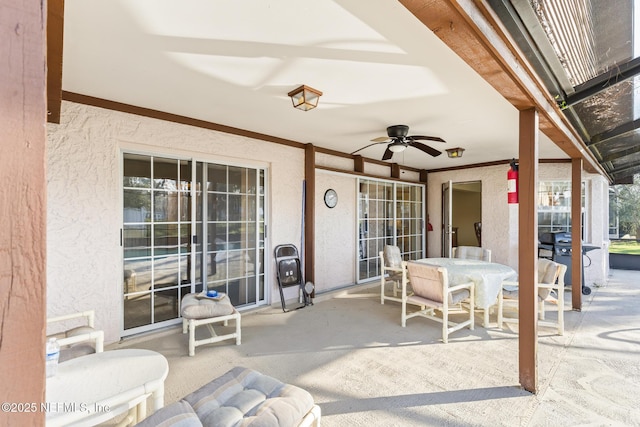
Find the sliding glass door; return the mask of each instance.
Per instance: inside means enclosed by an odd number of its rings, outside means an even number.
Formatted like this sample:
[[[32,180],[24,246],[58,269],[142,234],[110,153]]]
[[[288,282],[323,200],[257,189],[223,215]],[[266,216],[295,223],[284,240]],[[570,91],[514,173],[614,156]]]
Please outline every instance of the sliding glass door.
[[[366,281],[380,275],[379,253],[385,245],[394,245],[399,246],[404,259],[416,259],[424,257],[424,185],[401,183],[371,179],[358,179],[358,282]]]
[[[123,224],[121,239],[123,250],[123,312],[124,336],[178,322],[181,299],[187,293],[211,289],[227,293],[235,307],[264,303],[265,187],[265,171],[261,169],[222,165],[180,159],[125,153],[123,161]]]

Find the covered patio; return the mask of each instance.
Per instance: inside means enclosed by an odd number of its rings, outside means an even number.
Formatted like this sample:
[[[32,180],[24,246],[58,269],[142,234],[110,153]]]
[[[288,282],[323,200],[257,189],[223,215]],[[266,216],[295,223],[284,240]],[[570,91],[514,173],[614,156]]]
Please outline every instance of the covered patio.
[[[0,204],[6,222],[0,237],[1,378],[9,386],[4,400],[42,401],[45,393],[43,358],[46,317],[92,308],[110,347],[149,344],[172,360],[167,403],[196,386],[191,374],[214,368],[213,376],[240,362],[312,390],[328,418],[374,412],[386,395],[348,395],[370,370],[388,372],[398,385],[377,383],[395,390],[390,405],[411,421],[411,410],[436,423],[445,416],[424,414],[419,400],[434,397],[441,403],[468,401],[480,413],[485,394],[521,399],[523,412],[539,398],[518,390],[517,383],[532,393],[543,392],[559,368],[551,353],[569,343],[568,336],[537,338],[535,276],[539,180],[563,181],[565,228],[573,237],[571,312],[567,317],[568,329],[582,318],[581,308],[593,299],[580,296],[582,239],[597,245],[590,285],[601,286],[608,282],[608,184],[625,181],[637,168],[637,148],[633,137],[637,121],[618,123],[613,131],[576,129],[577,100],[547,85],[492,3],[446,0],[367,3],[348,1],[279,3],[286,13],[258,0],[251,15],[230,1],[217,11],[205,2],[192,2],[177,15],[174,3],[56,0],[30,6],[11,0],[3,2],[2,49],[8,56],[2,100],[9,123],[1,171],[6,186]],[[434,345],[437,338],[411,334],[431,329],[418,319],[400,331],[391,306],[380,306],[361,295],[319,301],[344,289],[368,283],[378,275],[377,252],[386,241],[403,244],[405,258],[439,257],[451,247],[452,224],[446,218],[442,188],[453,180],[480,183],[484,191],[478,210],[483,229],[482,245],[494,251],[494,260],[518,270],[522,278],[521,332],[516,335],[488,330],[462,331],[451,346]],[[206,347],[192,361],[180,355],[183,337],[170,328],[179,322],[180,298],[187,292],[217,286],[232,291],[247,319],[242,347]],[[270,312],[278,298],[272,250],[279,244],[293,242],[300,245],[306,278],[316,284],[318,306],[288,314]],[[437,156],[401,140],[385,139],[385,128],[403,123],[411,127],[410,135],[422,135],[439,148],[464,148],[464,156]],[[324,91],[318,108],[303,113],[293,108],[286,94],[300,84]],[[393,364],[392,354],[404,351],[395,358],[429,367],[433,358],[446,364],[420,374],[429,387],[416,390],[412,367]],[[507,203],[507,168],[517,158],[520,166],[519,204]],[[321,34],[290,32],[292,19],[302,14],[308,23],[318,20]],[[507,355],[479,372],[482,345],[501,345],[487,354]],[[201,203],[208,173],[224,177],[210,190],[211,203]],[[322,199],[328,190],[337,191],[339,203],[331,206]],[[163,298],[174,303],[168,314],[154,311]],[[627,40],[629,26],[620,26],[615,43]],[[42,413],[22,415],[37,424],[45,418]],[[242,259],[241,269],[229,268],[232,260]],[[396,142],[405,150],[388,156]],[[385,336],[370,336],[381,325]],[[634,9],[628,1],[620,13]]]
[[[540,381],[539,393],[533,395],[519,387],[517,371],[518,336],[516,324],[500,331],[495,326],[483,329],[479,315],[475,330],[464,329],[453,334],[448,345],[441,344],[440,328],[433,322],[421,318],[409,320],[405,329],[400,326],[400,306],[390,301],[381,306],[376,288],[346,291],[318,299],[313,306],[287,313],[275,308],[246,313],[243,319],[243,344],[221,343],[199,348],[195,357],[187,357],[186,336],[177,328],[125,340],[108,349],[139,348],[155,350],[166,356],[171,367],[165,385],[165,401],[169,405],[237,365],[252,368],[308,390],[322,409],[322,426],[471,426],[505,426],[638,425],[640,410],[635,403],[640,384],[640,376],[636,367],[640,338],[636,325],[640,322],[640,311],[636,303],[640,295],[635,271],[613,270],[606,286],[598,288],[584,301],[582,312],[566,311],[566,335],[558,336],[552,328],[540,328],[538,362]]]

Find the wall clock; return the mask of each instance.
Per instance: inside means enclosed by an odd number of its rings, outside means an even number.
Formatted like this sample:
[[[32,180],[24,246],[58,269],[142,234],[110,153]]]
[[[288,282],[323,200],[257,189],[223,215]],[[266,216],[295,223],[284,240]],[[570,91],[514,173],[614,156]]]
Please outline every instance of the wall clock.
[[[325,192],[324,197],[324,201],[327,207],[332,208],[336,206],[338,201],[338,197],[336,191],[333,189],[329,189]]]

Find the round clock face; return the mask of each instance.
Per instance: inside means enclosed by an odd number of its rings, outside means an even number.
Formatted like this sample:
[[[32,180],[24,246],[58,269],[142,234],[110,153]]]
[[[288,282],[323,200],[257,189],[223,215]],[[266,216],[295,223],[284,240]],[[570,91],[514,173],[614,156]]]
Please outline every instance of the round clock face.
[[[324,198],[325,203],[327,207],[332,208],[336,206],[338,201],[338,197],[336,191],[332,189],[328,189],[325,193]]]

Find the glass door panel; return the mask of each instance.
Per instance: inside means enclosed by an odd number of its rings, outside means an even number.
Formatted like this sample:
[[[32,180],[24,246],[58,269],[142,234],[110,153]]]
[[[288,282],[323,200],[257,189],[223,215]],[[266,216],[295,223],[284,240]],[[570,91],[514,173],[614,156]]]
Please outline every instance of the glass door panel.
[[[265,220],[264,216],[265,196],[264,192],[265,176],[264,170],[221,165],[126,153],[123,159],[123,224],[122,233],[124,284],[124,334],[128,335],[179,321],[180,302],[185,294],[213,288],[228,294],[235,306],[257,304],[264,301],[264,258]]]
[[[255,169],[213,164],[204,165],[202,182],[206,182],[207,191],[203,193],[203,205],[207,208],[201,217],[206,218],[206,224],[197,230],[197,240],[205,242],[206,249],[199,264],[206,282],[200,286],[228,294],[234,306],[243,306],[264,301],[264,273],[263,269],[264,243],[264,171]]]
[[[124,323],[125,333],[142,330],[149,326],[178,318],[180,301],[179,290],[183,287],[189,287],[190,255],[190,192],[188,184],[191,180],[190,162],[175,159],[129,154],[124,154],[123,196],[124,222],[122,231],[124,267]]]
[[[380,271],[379,253],[386,244],[399,246],[404,259],[417,259],[423,257],[423,185],[396,183],[370,179],[358,179],[358,282],[379,277]]]

